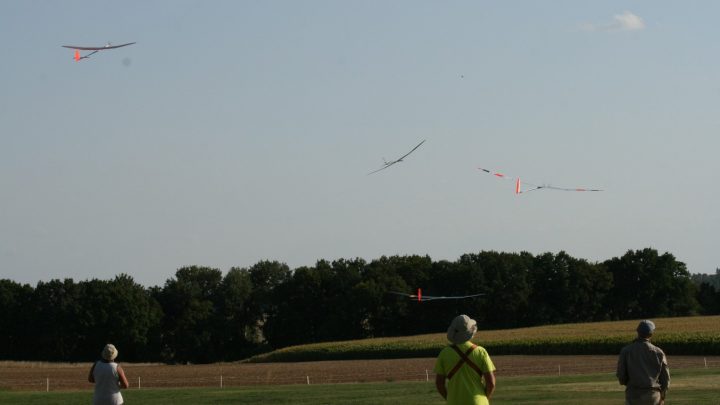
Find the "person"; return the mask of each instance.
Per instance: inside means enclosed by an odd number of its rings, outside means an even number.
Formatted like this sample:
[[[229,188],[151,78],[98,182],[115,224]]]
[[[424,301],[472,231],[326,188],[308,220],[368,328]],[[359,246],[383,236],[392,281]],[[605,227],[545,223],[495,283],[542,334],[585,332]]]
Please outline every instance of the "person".
[[[488,405],[496,386],[495,367],[487,351],[482,347],[475,345],[471,340],[477,330],[477,322],[466,315],[459,315],[452,320],[447,332],[447,338],[452,344],[443,348],[436,360],[434,371],[436,375],[436,387],[438,392],[446,401],[448,405]]]
[[[129,384],[122,367],[115,362],[118,352],[115,346],[111,344],[107,344],[103,349],[101,353],[101,360],[94,363],[89,372],[88,381],[95,384],[93,399],[93,405],[121,405],[124,403],[120,388],[128,388]]]
[[[655,330],[655,324],[649,320],[642,320],[637,327],[637,339],[622,349],[618,361],[616,374],[620,384],[626,386],[625,395],[625,405],[664,405],[666,395],[670,381],[669,368],[665,354],[661,349],[649,342]]]

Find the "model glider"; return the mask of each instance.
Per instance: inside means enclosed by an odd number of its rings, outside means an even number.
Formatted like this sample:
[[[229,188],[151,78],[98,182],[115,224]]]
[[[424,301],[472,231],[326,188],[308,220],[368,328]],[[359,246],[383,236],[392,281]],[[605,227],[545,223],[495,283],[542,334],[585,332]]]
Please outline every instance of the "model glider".
[[[540,185],[524,182],[523,183],[519,177],[506,176],[508,175],[482,168],[477,168],[480,170],[495,177],[506,180],[513,181],[515,184],[515,193],[519,194],[542,189],[546,189],[563,191],[586,192],[604,191],[600,189],[576,187],[574,188],[560,187],[548,185]],[[523,185],[532,187],[528,189],[523,189]]]
[[[380,168],[369,173],[367,175],[372,174],[378,172],[387,168],[395,164],[403,161],[403,159],[409,155],[419,147],[426,141],[424,140],[407,153],[401,157],[395,160],[391,161],[386,161],[384,162],[384,166]]]
[[[460,296],[430,296],[422,294],[422,288],[417,288],[417,294],[410,294],[398,292],[390,291],[390,293],[407,297],[413,300],[417,300],[419,302],[425,301],[440,300],[453,300],[470,298],[484,295],[486,294],[476,294]]]
[[[132,43],[128,43],[117,45],[112,45],[109,43],[102,47],[87,47],[79,46],[63,45],[62,47],[76,50],[74,56],[75,61],[80,61],[80,60],[89,58],[92,55],[100,51],[105,50],[114,49],[130,45],[135,44],[135,42],[130,42]],[[84,56],[80,56],[80,51],[93,51],[88,54]]]

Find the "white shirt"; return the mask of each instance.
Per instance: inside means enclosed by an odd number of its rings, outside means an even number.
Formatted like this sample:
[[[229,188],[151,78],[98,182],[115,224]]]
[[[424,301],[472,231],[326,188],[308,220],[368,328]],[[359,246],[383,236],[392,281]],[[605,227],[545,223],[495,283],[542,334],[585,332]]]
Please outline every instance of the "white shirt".
[[[93,376],[95,381],[95,387],[93,399],[93,405],[122,405],[124,401],[120,392],[119,377],[117,370],[118,364],[114,362],[107,363],[99,360],[95,365],[93,372]]]

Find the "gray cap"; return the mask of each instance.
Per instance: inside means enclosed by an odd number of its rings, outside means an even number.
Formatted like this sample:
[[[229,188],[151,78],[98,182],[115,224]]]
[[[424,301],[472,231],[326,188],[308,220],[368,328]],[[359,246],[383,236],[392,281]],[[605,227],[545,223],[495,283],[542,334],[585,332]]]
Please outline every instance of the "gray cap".
[[[477,326],[476,321],[470,318],[466,315],[460,315],[454,318],[449,327],[447,333],[447,339],[454,344],[461,344],[471,339],[477,330]]]
[[[648,320],[642,320],[639,324],[637,328],[638,335],[645,337],[651,336],[653,333],[655,329],[655,325],[652,321]]]

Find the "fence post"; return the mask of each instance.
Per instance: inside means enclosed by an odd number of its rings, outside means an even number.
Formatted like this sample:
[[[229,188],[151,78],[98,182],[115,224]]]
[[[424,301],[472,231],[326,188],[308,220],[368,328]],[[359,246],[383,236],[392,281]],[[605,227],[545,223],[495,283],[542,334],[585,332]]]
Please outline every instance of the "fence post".
[[[562,366],[558,365],[558,376],[562,375],[561,374],[561,367]]]
[[[47,377],[46,380],[46,392],[49,392],[49,377]]]
[[[141,377],[138,377],[138,389],[142,388],[141,387]]]
[[[705,356],[704,359],[704,365],[706,369],[708,368],[707,364],[707,360]]]
[[[223,386],[223,377],[221,373],[220,378],[220,387],[222,390]]]
[[[310,385],[310,381],[309,376],[306,376],[307,381],[307,385]]]
[[[426,382],[429,382],[429,373],[427,369],[425,370],[426,374]]]

